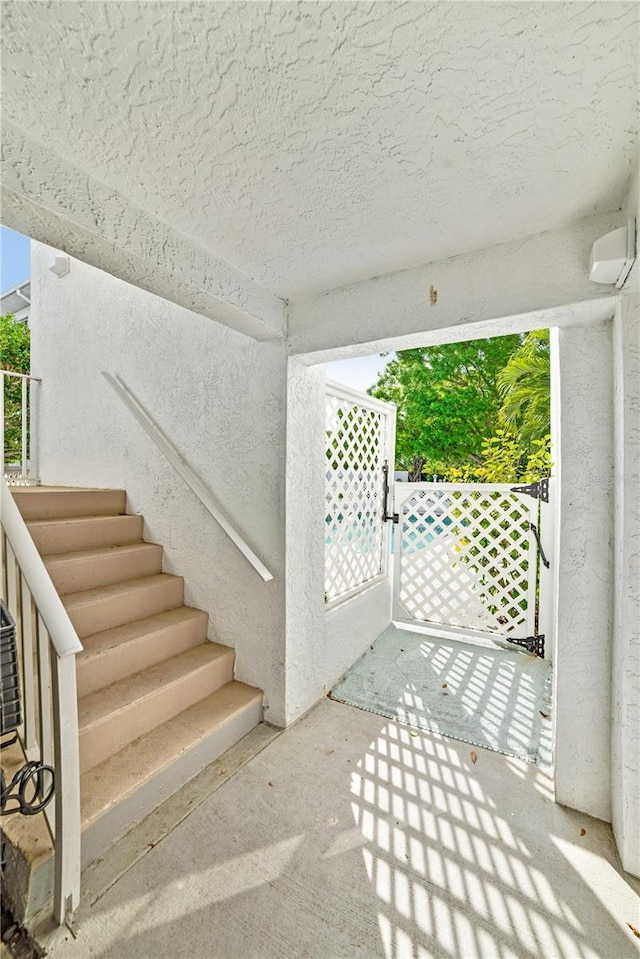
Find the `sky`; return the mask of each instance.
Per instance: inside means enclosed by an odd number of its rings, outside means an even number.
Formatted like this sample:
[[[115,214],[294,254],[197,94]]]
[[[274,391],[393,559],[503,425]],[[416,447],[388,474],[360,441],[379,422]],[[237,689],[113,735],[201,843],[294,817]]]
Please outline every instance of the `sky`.
[[[30,242],[28,238],[5,227],[0,227],[0,293],[10,289],[30,276]],[[392,353],[384,357],[373,355],[328,363],[326,367],[327,378],[363,392],[375,384],[381,371],[393,357]]]
[[[380,373],[390,361],[394,358],[394,354],[389,354],[385,356],[372,355],[328,363],[326,367],[326,378],[348,386],[359,391],[364,392],[376,383]]]
[[[30,239],[5,227],[0,227],[0,292],[4,292],[30,277]]]

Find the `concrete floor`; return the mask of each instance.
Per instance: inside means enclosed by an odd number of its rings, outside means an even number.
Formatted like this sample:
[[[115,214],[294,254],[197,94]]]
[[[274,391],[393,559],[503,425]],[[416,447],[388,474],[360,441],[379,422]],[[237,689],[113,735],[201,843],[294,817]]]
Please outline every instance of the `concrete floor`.
[[[478,748],[475,765],[468,745],[404,726],[375,715],[327,700],[273,741],[210,796],[91,906],[81,907],[76,935],[48,946],[51,959],[176,959],[250,959],[429,957],[545,957],[621,959],[638,955],[639,942],[626,924],[640,925],[639,884],[621,872],[609,826],[553,804],[549,770]]]

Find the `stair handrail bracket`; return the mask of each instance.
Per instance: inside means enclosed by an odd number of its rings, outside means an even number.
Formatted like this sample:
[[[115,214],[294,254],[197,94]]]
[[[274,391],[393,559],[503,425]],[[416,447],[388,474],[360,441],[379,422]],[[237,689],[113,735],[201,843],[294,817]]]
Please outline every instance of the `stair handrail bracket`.
[[[272,574],[230,522],[205,485],[193,471],[185,459],[166,436],[142,404],[119,376],[103,371],[102,375],[175,470],[230,539],[264,581],[269,583],[273,578]]]
[[[81,844],[80,771],[76,674],[76,655],[84,649],[32,538],[4,477],[0,476],[0,591],[15,622],[22,670],[23,722],[18,731],[19,740],[27,759],[39,761],[54,768],[55,798],[44,811],[54,848],[53,914],[59,924],[65,923],[80,903]]]

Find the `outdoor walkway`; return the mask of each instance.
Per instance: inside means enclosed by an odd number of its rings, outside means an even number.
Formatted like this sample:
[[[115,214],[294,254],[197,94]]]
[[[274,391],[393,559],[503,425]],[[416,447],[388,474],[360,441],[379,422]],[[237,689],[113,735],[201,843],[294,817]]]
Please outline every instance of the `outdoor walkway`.
[[[275,740],[207,799],[90,908],[82,908],[77,936],[49,949],[53,959],[177,959],[205,959],[383,957],[474,957],[555,957],[621,959],[638,955],[638,943],[626,923],[640,926],[640,903],[631,880],[621,875],[609,826],[552,804],[549,773],[523,761],[475,748],[477,762],[472,762],[471,747],[430,732],[419,732],[370,713],[326,700]]]

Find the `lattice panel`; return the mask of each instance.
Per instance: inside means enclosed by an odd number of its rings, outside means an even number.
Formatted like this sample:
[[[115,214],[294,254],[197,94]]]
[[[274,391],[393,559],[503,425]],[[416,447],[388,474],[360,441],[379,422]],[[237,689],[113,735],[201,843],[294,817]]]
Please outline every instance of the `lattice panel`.
[[[398,596],[401,604],[412,619],[445,625],[469,628],[505,635],[534,631],[536,562],[536,548],[529,524],[535,520],[533,512],[537,504],[511,492],[485,488],[479,485],[477,489],[417,490],[403,505],[401,514],[402,528]]]
[[[377,577],[383,570],[383,479],[382,468],[385,458],[385,414],[379,410],[369,409],[328,393],[326,411],[326,497],[325,520],[325,600],[329,602]]]

